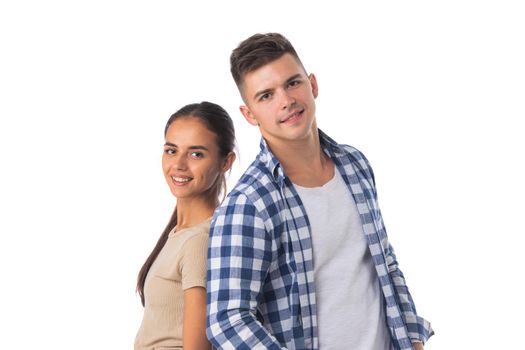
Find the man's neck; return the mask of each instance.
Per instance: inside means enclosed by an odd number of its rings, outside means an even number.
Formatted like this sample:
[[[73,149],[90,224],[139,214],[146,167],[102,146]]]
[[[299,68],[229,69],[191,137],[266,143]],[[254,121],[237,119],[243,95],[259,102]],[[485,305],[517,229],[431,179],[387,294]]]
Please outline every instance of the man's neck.
[[[267,142],[270,148],[281,164],[287,177],[295,184],[305,187],[319,187],[323,185],[333,178],[334,172],[334,165],[332,161],[324,152],[321,148],[319,134],[316,127],[309,136],[304,139],[291,142],[290,141],[282,142]]]

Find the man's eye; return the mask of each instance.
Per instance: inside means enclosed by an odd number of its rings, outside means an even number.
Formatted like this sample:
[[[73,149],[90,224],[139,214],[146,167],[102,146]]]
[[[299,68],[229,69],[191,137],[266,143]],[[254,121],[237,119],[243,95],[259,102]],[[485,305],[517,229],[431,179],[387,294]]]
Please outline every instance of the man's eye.
[[[176,150],[169,148],[167,149],[165,149],[164,152],[169,155],[174,155],[176,152]]]
[[[300,84],[300,81],[298,80],[294,80],[290,82],[289,85],[291,87],[292,87],[296,86]]]
[[[272,96],[271,95],[270,93],[266,93],[260,96],[260,100],[263,101],[268,99]]]

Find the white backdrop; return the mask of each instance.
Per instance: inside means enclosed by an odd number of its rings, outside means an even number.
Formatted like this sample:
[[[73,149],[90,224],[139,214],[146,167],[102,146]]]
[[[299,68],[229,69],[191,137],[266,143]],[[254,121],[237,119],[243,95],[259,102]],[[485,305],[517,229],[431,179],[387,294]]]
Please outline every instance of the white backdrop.
[[[519,1],[379,1],[339,3],[304,1],[237,1],[99,1],[83,2],[63,1],[3,2],[0,6],[0,303],[0,347],[30,349],[130,349],[143,314],[139,299],[134,293],[136,274],[167,221],[175,203],[162,176],[160,164],[164,125],[170,114],[184,104],[208,99],[224,106],[235,120],[240,156],[229,179],[230,189],[258,151],[259,131],[246,123],[238,111],[241,101],[229,73],[228,59],[232,48],[254,32],[279,31],[292,40],[308,71],[316,74],[321,89],[317,102],[318,125],[336,140],[356,146],[366,154],[374,167],[385,223],[420,313],[431,321],[437,333],[426,349],[497,349],[522,347],[523,305],[523,178],[523,129],[525,86],[525,11]]]

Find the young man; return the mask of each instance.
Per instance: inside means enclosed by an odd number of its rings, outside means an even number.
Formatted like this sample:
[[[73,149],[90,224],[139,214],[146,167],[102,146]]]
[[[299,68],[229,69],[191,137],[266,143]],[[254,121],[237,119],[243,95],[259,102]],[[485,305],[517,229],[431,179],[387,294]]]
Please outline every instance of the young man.
[[[316,127],[315,100],[319,92],[315,75],[308,75],[290,42],[280,34],[255,34],[240,44],[231,54],[231,71],[245,104],[239,108],[246,120],[261,129],[261,151],[215,214],[210,234],[208,264],[208,310],[207,335],[211,342],[220,349],[359,349],[367,350],[423,349],[423,344],[433,333],[429,323],[418,316],[386,233],[378,206],[373,173],[364,155],[353,147],[338,144]]]

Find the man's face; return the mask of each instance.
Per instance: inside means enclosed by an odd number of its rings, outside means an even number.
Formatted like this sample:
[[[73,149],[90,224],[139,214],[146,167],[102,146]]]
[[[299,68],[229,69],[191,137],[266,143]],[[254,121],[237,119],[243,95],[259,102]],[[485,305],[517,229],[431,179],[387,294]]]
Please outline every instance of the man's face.
[[[262,135],[270,145],[274,145],[303,140],[309,136],[316,129],[315,122],[315,99],[318,93],[317,83],[314,75],[307,76],[301,64],[290,54],[285,54],[280,58],[245,75],[242,88],[242,94],[246,105],[240,107],[242,113],[248,122],[253,125],[258,125]]]

